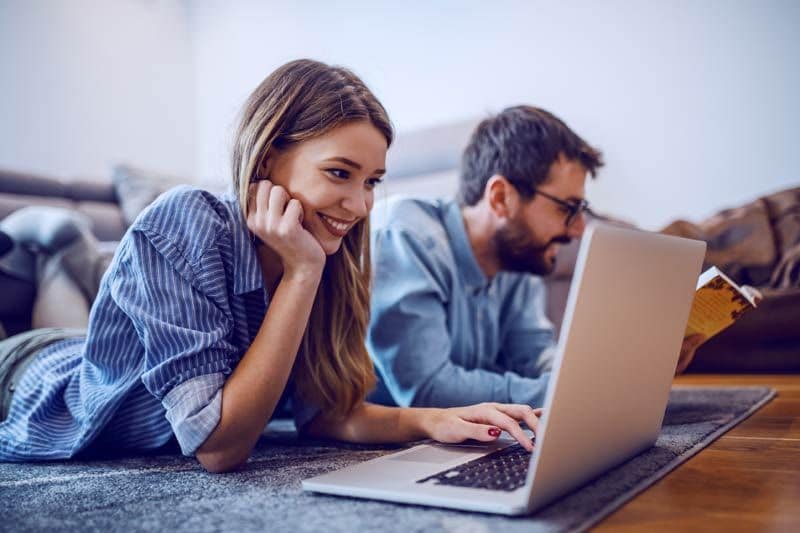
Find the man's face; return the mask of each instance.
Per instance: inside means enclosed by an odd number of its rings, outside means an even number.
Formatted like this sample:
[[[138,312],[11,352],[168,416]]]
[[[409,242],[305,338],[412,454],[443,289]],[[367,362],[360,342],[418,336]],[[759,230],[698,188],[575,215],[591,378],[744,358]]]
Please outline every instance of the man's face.
[[[560,244],[568,244],[572,239],[580,236],[585,228],[585,220],[583,214],[578,215],[567,227],[565,223],[570,210],[542,194],[535,194],[531,200],[522,200],[521,206],[495,234],[493,240],[501,270],[531,273],[537,275],[546,275],[551,273],[555,267],[557,254]],[[577,203],[583,200],[585,196],[586,169],[580,162],[565,159],[562,155],[550,168],[547,181],[536,190],[566,202]]]

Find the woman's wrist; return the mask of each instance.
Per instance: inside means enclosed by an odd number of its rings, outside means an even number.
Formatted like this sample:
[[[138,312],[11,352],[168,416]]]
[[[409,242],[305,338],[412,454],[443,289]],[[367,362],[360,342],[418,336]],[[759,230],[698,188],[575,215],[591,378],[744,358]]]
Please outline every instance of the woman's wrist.
[[[321,278],[324,268],[324,262],[318,265],[314,264],[307,264],[294,266],[286,268],[284,273],[282,279],[293,283],[304,284],[318,284]]]
[[[439,420],[439,416],[443,410],[435,408],[408,408],[402,410],[409,420],[406,426],[409,430],[410,440],[418,440],[432,438],[435,432],[435,427]]]

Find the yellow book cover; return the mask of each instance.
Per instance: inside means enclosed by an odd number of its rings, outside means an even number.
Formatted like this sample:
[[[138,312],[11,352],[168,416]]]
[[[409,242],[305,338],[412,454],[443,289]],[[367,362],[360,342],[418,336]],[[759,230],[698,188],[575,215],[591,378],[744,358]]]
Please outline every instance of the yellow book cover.
[[[718,269],[713,266],[700,275],[694,300],[691,310],[685,337],[698,333],[702,334],[708,339],[715,335],[732,324],[747,311],[756,307],[761,298],[761,294],[755,289],[749,286],[739,286]]]

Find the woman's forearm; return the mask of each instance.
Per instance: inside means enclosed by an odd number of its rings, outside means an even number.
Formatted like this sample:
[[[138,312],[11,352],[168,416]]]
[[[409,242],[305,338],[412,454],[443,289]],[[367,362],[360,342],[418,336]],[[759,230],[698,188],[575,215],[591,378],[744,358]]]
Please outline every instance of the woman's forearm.
[[[285,277],[279,283],[260,328],[251,346],[244,355],[223,387],[220,422],[196,453],[196,457],[207,470],[214,472],[228,471],[237,467],[246,461],[275,408],[286,385],[307,324],[319,283],[319,277],[313,274]]]
[[[531,439],[520,427],[519,422],[525,422],[532,431],[536,432],[541,409],[536,410],[527,405],[485,403],[466,407],[442,409],[430,408],[394,408],[362,403],[346,417],[338,420],[329,416],[319,415],[303,430],[309,435],[336,439],[349,442],[376,443],[405,442],[429,438],[445,443],[457,443],[469,438],[484,442],[493,442],[505,431],[515,438],[526,450],[531,451],[533,447]]]
[[[430,428],[431,420],[442,410],[430,408],[408,408],[388,407],[364,402],[355,408],[347,418],[339,419],[319,415],[311,423],[305,432],[312,436],[330,438],[347,442],[376,443],[406,442],[428,438],[430,434]]]

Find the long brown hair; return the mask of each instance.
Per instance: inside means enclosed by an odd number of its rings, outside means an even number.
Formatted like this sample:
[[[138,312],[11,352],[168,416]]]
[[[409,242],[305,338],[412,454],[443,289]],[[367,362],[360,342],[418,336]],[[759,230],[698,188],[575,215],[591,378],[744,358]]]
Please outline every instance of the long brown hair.
[[[302,58],[283,65],[267,77],[249,97],[244,107],[233,150],[233,182],[243,213],[247,218],[249,185],[272,152],[324,134],[345,123],[368,120],[385,136],[388,146],[393,140],[393,130],[385,109],[360,79],[348,69]],[[293,372],[300,394],[318,405],[324,412],[344,416],[360,403],[375,383],[373,366],[365,345],[365,338],[369,317],[369,296],[371,273],[369,250],[369,220],[365,218],[354,226],[344,238],[340,249],[327,259],[321,282],[304,335]]]

